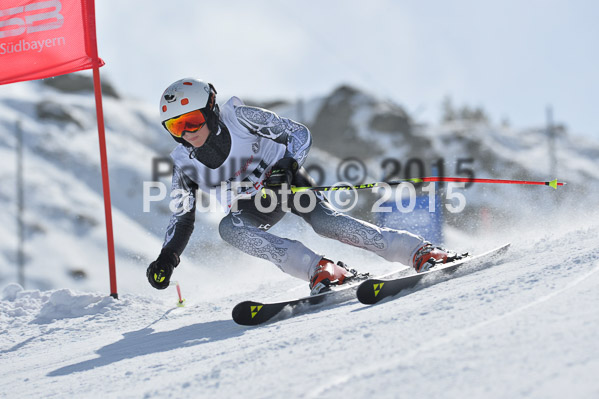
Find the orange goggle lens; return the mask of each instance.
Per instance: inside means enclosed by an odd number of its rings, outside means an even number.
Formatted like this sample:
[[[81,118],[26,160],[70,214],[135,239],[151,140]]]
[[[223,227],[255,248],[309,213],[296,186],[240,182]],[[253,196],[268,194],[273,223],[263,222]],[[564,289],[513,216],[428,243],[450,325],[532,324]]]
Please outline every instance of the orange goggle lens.
[[[199,110],[193,111],[168,120],[163,122],[164,127],[175,137],[180,138],[183,136],[184,132],[194,132],[200,129],[206,122],[204,114]]]

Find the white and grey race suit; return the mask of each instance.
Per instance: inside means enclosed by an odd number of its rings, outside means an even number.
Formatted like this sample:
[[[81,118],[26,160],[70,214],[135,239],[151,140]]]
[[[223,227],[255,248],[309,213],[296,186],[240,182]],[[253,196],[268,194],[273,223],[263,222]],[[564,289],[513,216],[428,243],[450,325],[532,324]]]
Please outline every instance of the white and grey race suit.
[[[219,130],[212,132],[204,145],[198,149],[180,144],[170,153],[174,163],[172,189],[182,211],[172,214],[163,247],[180,255],[186,246],[194,228],[196,209],[197,189],[216,195],[227,214],[220,222],[219,233],[223,240],[250,255],[270,261],[286,273],[307,281],[323,256],[314,252],[298,241],[280,237],[267,231],[286,215],[281,198],[269,213],[259,209],[254,201],[256,194],[263,208],[270,209],[274,197],[260,195],[265,179],[270,173],[271,168],[283,157],[293,157],[301,167],[291,183],[296,186],[313,186],[314,182],[302,166],[306,160],[312,141],[310,131],[303,125],[264,109],[244,105],[238,97],[232,97],[220,110]],[[298,200],[299,207],[295,207],[289,197],[286,202],[291,212],[303,218],[319,235],[374,252],[387,260],[411,266],[414,254],[426,242],[423,238],[405,231],[379,227],[336,211],[321,194],[316,194],[315,207],[307,207],[310,198],[304,195]]]

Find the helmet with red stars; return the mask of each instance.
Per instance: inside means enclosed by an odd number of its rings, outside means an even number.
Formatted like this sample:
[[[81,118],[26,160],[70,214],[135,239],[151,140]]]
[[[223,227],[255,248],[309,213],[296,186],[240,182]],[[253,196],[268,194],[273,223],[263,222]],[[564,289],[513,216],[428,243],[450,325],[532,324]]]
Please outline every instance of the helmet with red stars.
[[[211,131],[215,131],[218,127],[218,107],[216,104],[216,91],[213,85],[195,78],[185,78],[172,83],[164,92],[161,97],[160,104],[160,119],[164,127],[167,121],[193,111],[200,110],[205,115],[207,124]],[[186,144],[182,137],[173,137],[176,141],[181,143]]]

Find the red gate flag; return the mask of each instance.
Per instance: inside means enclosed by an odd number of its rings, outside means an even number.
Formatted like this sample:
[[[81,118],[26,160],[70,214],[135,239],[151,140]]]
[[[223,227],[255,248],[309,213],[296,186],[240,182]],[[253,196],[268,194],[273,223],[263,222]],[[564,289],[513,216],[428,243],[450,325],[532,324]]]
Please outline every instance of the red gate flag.
[[[0,4],[0,85],[9,83],[46,78],[92,68],[93,74],[102,179],[105,211],[111,297],[117,298],[115,255],[109,182],[99,69],[104,63],[98,56],[95,23],[95,7],[94,0],[3,0]]]
[[[40,79],[92,68],[96,43],[95,20],[93,1],[81,0],[1,0],[0,5],[0,84],[4,84],[28,80]],[[97,57],[98,66],[104,65],[103,61]]]

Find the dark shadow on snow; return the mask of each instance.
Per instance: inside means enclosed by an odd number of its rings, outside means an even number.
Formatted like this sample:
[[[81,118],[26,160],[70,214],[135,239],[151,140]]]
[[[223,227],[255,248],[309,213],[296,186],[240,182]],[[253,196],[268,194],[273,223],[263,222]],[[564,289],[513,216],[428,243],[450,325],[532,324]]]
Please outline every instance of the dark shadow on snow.
[[[100,357],[64,367],[48,373],[47,376],[63,376],[104,366],[123,360],[156,353],[167,352],[174,349],[189,347],[227,339],[241,335],[246,331],[229,320],[221,320],[204,323],[200,323],[183,327],[172,331],[156,332],[149,326],[137,331],[125,333],[121,340],[103,347],[96,352]]]
[[[31,337],[27,339],[20,343],[16,344],[11,348],[4,350],[0,350],[0,354],[7,353],[19,350],[20,349],[25,346],[31,342],[35,341],[36,339],[40,339],[47,335],[49,335],[54,332],[60,330],[59,328],[52,328],[42,333],[38,336]]]

